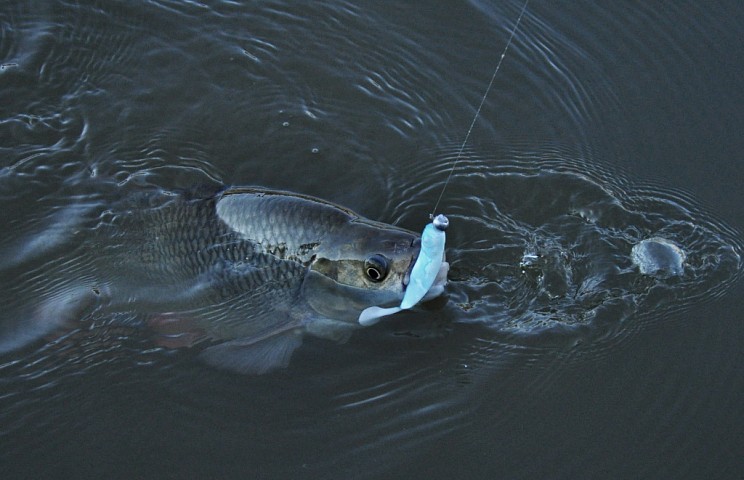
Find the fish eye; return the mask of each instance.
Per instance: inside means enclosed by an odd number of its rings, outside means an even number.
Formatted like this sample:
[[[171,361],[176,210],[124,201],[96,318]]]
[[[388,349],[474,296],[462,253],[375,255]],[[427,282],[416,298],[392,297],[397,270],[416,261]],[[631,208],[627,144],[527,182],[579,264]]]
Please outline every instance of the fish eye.
[[[388,273],[389,267],[388,261],[384,256],[377,254],[370,256],[365,262],[364,267],[364,272],[368,279],[374,282],[380,282],[384,280]]]

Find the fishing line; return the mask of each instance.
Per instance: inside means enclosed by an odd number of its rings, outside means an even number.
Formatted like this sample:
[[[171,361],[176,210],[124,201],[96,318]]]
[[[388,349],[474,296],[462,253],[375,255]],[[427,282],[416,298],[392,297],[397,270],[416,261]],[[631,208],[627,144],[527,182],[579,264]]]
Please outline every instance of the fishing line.
[[[511,31],[510,35],[493,73],[489,83],[482,98],[474,116],[453,164],[446,179],[445,183],[430,215],[430,218],[434,218],[435,214],[457,165],[460,160],[465,147],[484,104],[487,97],[492,87],[497,74],[501,66],[506,54],[528,5],[529,0],[525,0],[519,15]]]
[[[418,256],[412,268],[402,301],[399,306],[388,307],[370,306],[361,312],[358,319],[358,323],[363,326],[368,326],[378,322],[380,318],[411,308],[429,296],[441,293],[449,266],[444,260],[444,252],[446,236],[445,231],[449,225],[449,221],[445,215],[435,215],[436,211],[463,152],[467,142],[510,45],[525,11],[529,0],[525,0],[519,15],[472,121],[436,203],[430,215],[431,222],[425,226],[421,236],[421,245]],[[440,292],[432,292],[440,288]]]

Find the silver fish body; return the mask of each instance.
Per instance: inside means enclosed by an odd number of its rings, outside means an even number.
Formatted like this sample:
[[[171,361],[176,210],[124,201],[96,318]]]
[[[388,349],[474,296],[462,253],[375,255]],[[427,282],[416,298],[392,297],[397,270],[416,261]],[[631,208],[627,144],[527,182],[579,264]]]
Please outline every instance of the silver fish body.
[[[208,363],[240,372],[261,373],[287,364],[305,332],[339,341],[348,337],[361,311],[372,305],[396,305],[402,300],[411,268],[420,250],[420,237],[412,232],[362,218],[354,212],[315,198],[283,192],[246,188],[232,188],[203,198],[160,192],[129,199],[99,216],[88,250],[96,253],[88,263],[80,285],[75,285],[73,296],[49,295],[42,311],[79,309],[93,298],[97,313],[132,312],[151,319],[151,325],[174,339],[187,332],[192,339],[214,343],[201,354]],[[444,264],[432,294],[441,294],[448,265]]]

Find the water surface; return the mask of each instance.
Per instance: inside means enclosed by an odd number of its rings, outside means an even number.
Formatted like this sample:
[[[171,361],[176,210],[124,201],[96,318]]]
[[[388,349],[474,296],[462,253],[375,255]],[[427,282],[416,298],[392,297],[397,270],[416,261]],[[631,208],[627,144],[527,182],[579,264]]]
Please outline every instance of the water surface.
[[[82,316],[61,333],[0,356],[0,452],[5,478],[193,478],[216,477],[289,478],[737,478],[743,470],[742,294],[743,102],[741,30],[744,9],[734,1],[706,7],[690,1],[658,6],[531,1],[440,207],[449,216],[448,257],[452,265],[448,297],[355,333],[347,344],[308,339],[284,372],[247,378],[200,364],[196,351],[159,348],[135,313]],[[95,227],[81,218],[105,218],[110,204],[148,188],[164,191],[250,184],[319,196],[378,220],[419,231],[438,196],[522,3],[473,1],[440,6],[425,2],[334,2],[321,2],[7,2],[0,16],[0,195],[5,233],[0,239],[3,323],[49,288],[49,268],[66,269],[71,286],[97,254],[86,241]],[[660,237],[685,252],[682,271],[645,275],[633,261],[633,246]]]

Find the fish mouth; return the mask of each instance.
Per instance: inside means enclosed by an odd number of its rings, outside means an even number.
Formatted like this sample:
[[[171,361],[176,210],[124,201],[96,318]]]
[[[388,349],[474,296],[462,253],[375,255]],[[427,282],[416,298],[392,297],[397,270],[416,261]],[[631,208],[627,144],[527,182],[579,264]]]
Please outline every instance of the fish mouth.
[[[386,308],[374,305],[368,307],[361,311],[357,320],[360,325],[367,326],[377,323],[381,317],[387,316],[412,307],[415,305],[411,302],[411,304],[406,303],[406,298],[404,294],[403,299],[400,305]],[[445,286],[447,282],[447,274],[449,270],[449,265],[443,254],[441,263],[432,285],[423,297],[418,300],[413,300],[417,303],[424,302],[442,295]],[[411,267],[402,280],[404,290],[408,288],[412,269]],[[416,289],[420,288],[424,285],[417,284]],[[420,294],[420,289],[416,294],[417,299]],[[412,266],[417,261],[414,259]]]

